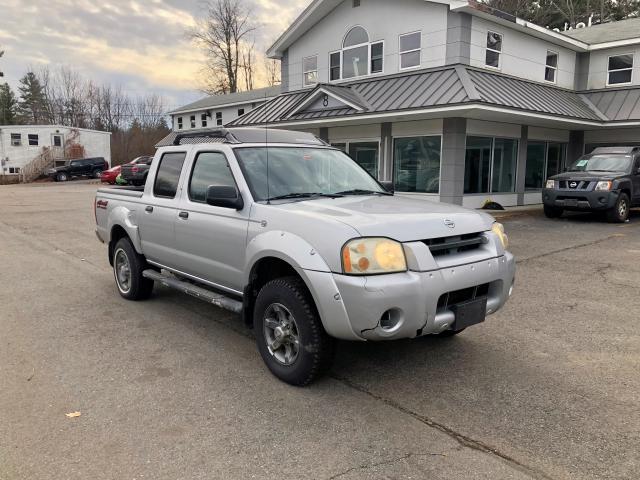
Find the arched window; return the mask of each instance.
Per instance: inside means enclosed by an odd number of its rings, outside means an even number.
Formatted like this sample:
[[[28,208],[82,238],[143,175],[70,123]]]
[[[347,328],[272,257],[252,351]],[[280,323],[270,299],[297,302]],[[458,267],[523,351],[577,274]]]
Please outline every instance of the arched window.
[[[330,80],[333,81],[343,79],[348,79],[383,72],[384,54],[384,41],[371,43],[367,32],[362,26],[356,26],[349,30],[344,39],[341,51],[330,53]]]

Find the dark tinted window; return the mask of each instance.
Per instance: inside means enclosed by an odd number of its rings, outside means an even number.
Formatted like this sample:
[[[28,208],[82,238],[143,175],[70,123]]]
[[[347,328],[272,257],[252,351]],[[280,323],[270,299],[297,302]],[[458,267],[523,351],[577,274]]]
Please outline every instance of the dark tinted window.
[[[205,152],[198,155],[195,162],[193,169],[189,186],[189,197],[192,201],[199,202],[206,202],[206,193],[209,186],[235,186],[235,182],[232,174],[225,157],[222,153],[214,152]]]
[[[174,198],[177,191],[180,175],[186,154],[182,152],[164,154],[161,159],[155,181],[154,188],[154,195],[161,197]]]

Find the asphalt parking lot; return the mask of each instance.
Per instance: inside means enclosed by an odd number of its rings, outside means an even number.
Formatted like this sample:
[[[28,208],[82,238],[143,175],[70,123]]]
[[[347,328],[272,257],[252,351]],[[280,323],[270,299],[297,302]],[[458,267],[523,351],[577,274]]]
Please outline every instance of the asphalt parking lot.
[[[72,183],[0,187],[0,479],[154,479],[272,478],[555,479],[636,479],[640,474],[640,212],[634,212],[630,224],[609,225],[592,216],[576,215],[551,222],[538,212],[520,213],[504,219],[518,263],[516,292],[509,305],[486,322],[452,339],[428,338],[384,344],[340,344],[332,375],[309,388],[299,389],[284,385],[267,373],[249,333],[236,316],[161,287],[149,302],[129,303],[118,297],[104,247],[95,238],[92,205],[96,184]],[[71,419],[64,415],[77,410],[82,415]]]

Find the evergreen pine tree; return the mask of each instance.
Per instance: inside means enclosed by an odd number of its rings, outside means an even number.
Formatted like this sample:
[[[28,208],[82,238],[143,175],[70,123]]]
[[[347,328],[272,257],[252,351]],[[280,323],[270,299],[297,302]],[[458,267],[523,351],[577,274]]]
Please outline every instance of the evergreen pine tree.
[[[20,79],[18,89],[20,93],[19,106],[19,115],[23,123],[36,125],[46,123],[47,112],[46,103],[46,99],[42,85],[36,75],[32,72],[29,72]]]
[[[6,83],[0,85],[0,125],[14,125],[18,123],[17,111],[18,109],[18,104],[14,93],[8,84]]]

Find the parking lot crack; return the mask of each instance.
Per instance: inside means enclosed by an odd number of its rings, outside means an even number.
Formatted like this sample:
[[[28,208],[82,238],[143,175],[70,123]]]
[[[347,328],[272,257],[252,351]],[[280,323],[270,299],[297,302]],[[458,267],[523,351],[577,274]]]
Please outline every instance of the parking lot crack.
[[[333,480],[344,476],[355,471],[364,470],[375,468],[381,466],[385,466],[394,464],[404,460],[407,460],[413,457],[423,457],[432,456],[447,457],[447,455],[443,453],[436,453],[429,452],[425,453],[408,453],[401,456],[384,461],[379,462],[370,464],[364,464],[354,467],[352,467],[343,471],[333,475],[326,480]]]
[[[390,407],[402,413],[410,416],[422,423],[447,435],[456,441],[460,446],[481,452],[498,458],[513,468],[528,475],[533,478],[541,480],[552,480],[552,478],[545,473],[535,468],[522,463],[503,452],[480,441],[458,432],[447,426],[414,411],[402,405],[394,400],[384,397],[369,390],[365,387],[354,382],[346,378],[332,373],[331,377],[351,388],[385,404]]]
[[[518,264],[523,264],[532,261],[562,253],[576,249],[581,248],[597,245],[608,241],[614,239],[621,238],[626,236],[626,234],[614,234],[606,237],[589,242],[573,245],[559,249],[547,252],[537,255],[520,259],[515,262]]]

